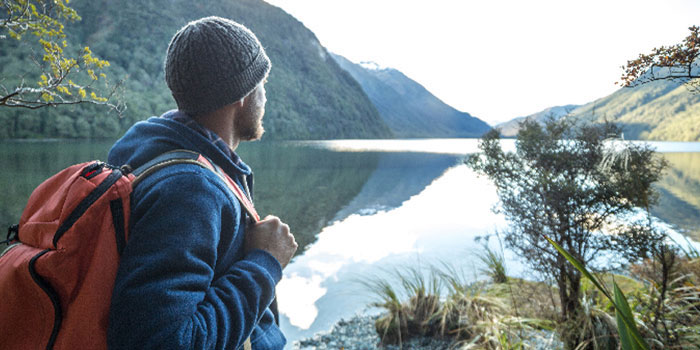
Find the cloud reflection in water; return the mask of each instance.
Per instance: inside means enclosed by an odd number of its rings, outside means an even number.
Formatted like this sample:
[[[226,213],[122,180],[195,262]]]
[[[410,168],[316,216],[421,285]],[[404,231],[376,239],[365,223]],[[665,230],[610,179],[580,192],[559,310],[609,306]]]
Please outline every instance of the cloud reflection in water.
[[[391,261],[392,266],[416,263],[416,256],[427,261],[440,260],[457,263],[461,260],[472,263],[474,259],[467,253],[477,246],[473,238],[493,231],[497,224],[502,223],[502,219],[490,211],[497,199],[494,187],[484,178],[478,178],[463,164],[450,169],[421,192],[406,201],[398,208],[368,216],[354,214],[323,229],[318,236],[318,240],[288,266],[278,288],[280,313],[287,317],[291,326],[303,330],[311,328],[320,313],[334,314],[333,320],[361,311],[365,304],[354,305],[353,310],[321,309],[317,307],[320,299],[344,299],[345,295],[331,295],[329,291],[342,285],[342,289],[352,294],[368,292],[359,290],[356,281],[348,280],[348,276],[370,276],[377,273]]]

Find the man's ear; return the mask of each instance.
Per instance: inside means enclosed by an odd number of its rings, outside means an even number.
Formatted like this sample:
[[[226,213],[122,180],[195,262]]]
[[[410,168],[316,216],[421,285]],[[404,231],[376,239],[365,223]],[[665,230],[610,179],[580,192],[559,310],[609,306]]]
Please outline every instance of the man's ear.
[[[245,98],[247,97],[244,97],[239,100],[235,102],[234,101],[234,106],[238,107],[242,107],[245,101]]]

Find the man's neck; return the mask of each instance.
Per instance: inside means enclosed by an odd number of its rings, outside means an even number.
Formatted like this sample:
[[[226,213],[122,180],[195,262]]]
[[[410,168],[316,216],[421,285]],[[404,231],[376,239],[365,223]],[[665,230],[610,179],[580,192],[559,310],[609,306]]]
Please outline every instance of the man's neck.
[[[218,109],[201,116],[196,117],[196,121],[206,128],[217,134],[222,140],[228,144],[231,150],[235,150],[241,141],[236,135],[234,128],[235,115],[237,110],[233,104]]]

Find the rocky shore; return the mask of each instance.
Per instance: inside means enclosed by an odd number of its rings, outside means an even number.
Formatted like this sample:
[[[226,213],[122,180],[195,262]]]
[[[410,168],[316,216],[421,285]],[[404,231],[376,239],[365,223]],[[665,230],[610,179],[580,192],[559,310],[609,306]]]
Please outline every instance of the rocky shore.
[[[379,337],[374,327],[374,323],[378,316],[368,316],[358,315],[349,320],[340,320],[333,328],[330,332],[320,333],[311,338],[304,339],[296,342],[292,345],[294,350],[329,350],[333,349],[354,350],[371,350],[376,349],[399,350],[399,346],[395,345],[380,346]],[[401,349],[406,350],[446,350],[450,348],[451,342],[448,340],[444,340],[429,338],[413,338],[408,341],[403,343]]]
[[[448,340],[423,337],[413,338],[403,343],[401,348],[397,345],[380,345],[379,338],[374,326],[375,321],[379,316],[358,315],[348,320],[340,320],[331,331],[319,333],[311,338],[303,339],[294,343],[292,349],[297,350],[372,350],[376,349],[391,350],[446,350],[455,349],[455,344]],[[529,331],[525,340],[529,348],[536,350],[544,350],[563,349],[563,345],[551,331]]]

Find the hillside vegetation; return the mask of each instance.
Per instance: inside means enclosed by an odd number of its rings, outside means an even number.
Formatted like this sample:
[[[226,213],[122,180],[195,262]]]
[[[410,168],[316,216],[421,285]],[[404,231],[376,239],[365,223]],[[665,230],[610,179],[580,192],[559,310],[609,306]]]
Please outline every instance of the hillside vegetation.
[[[607,96],[580,106],[572,105],[548,108],[538,113],[525,117],[519,117],[507,122],[498,125],[503,135],[508,137],[516,135],[519,129],[518,124],[526,118],[533,118],[538,121],[543,121],[545,117],[551,115],[557,118],[567,115],[567,109],[570,116],[584,121],[599,122],[610,121],[622,126],[625,139],[632,140],[685,141],[700,141],[700,94],[691,91],[681,83],[670,81],[655,81],[628,88],[622,88]]]
[[[658,140],[675,141],[700,141],[700,94],[691,92],[681,83],[669,81],[655,81],[632,88],[622,88],[610,95],[584,105],[574,110],[572,116],[593,121],[602,121],[606,119],[623,125],[626,139]]]
[[[397,137],[409,138],[420,137],[479,137],[490,129],[489,125],[465,112],[461,112],[446,104],[433,95],[420,84],[409,78],[399,71],[391,68],[371,69],[354,63],[339,55],[332,54],[342,68],[348,71],[360,84],[378,110],[383,119]]]
[[[70,24],[66,28],[70,42],[89,46],[96,54],[112,63],[108,70],[113,80],[125,79],[123,95],[128,107],[124,117],[120,119],[106,109],[88,105],[80,105],[67,108],[46,108],[34,111],[17,109],[0,111],[0,138],[89,137],[117,137],[134,122],[176,107],[163,78],[163,62],[166,48],[172,35],[189,21],[211,15],[227,17],[244,24],[253,30],[267,50],[272,62],[272,70],[266,87],[268,94],[265,125],[267,131],[266,138],[277,139],[382,138],[392,136],[391,132],[357,82],[333,60],[311,31],[282,10],[259,0],[213,1],[197,2],[181,0],[150,0],[138,1],[116,0],[83,0],[70,3],[82,17],[82,21]],[[16,40],[0,40],[0,77],[18,82],[23,78],[28,80],[39,79],[26,73],[30,66],[29,49]]]

